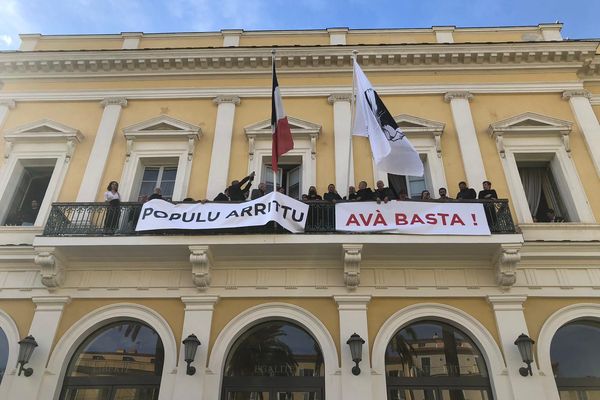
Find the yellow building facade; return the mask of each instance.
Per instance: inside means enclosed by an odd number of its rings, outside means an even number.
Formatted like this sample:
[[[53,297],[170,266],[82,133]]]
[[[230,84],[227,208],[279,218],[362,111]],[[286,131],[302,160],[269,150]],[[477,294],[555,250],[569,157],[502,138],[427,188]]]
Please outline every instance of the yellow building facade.
[[[425,29],[265,31],[226,30],[208,33],[89,35],[66,36],[22,35],[20,50],[0,52],[0,138],[5,153],[0,165],[0,351],[0,399],[49,400],[200,399],[255,400],[450,399],[600,399],[600,303],[600,197],[600,41],[562,39],[560,23],[526,27],[460,28],[447,26]],[[503,222],[492,218],[490,236],[373,234],[341,233],[316,216],[302,235],[269,228],[252,230],[135,233],[133,213],[157,186],[170,201],[213,199],[233,181],[255,172],[257,182],[273,185],[271,173],[271,49],[276,49],[277,74],[296,147],[280,160],[283,172],[277,184],[297,199],[313,185],[322,194],[332,182],[343,197],[363,179],[373,188],[378,181],[415,199],[426,189],[436,201],[440,187],[454,198],[461,180],[479,192],[483,181],[490,180],[501,201],[490,203]],[[373,163],[368,138],[352,137],[352,54],[424,161],[424,177],[390,176]],[[104,195],[109,182],[118,181],[121,204],[115,229],[106,231],[109,214]],[[535,341],[530,374],[522,375],[523,358],[514,341],[523,333]],[[17,362],[28,335],[38,343],[24,367],[33,369],[28,377]],[[201,344],[187,366],[184,340],[194,334]],[[347,342],[356,332],[364,340],[357,365]],[[314,202],[312,214],[332,212],[334,206]]]

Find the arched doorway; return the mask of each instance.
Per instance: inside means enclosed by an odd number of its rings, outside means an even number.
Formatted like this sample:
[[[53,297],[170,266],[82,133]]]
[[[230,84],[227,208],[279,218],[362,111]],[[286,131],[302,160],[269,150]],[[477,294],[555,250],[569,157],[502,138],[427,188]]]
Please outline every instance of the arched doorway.
[[[0,326],[0,385],[6,371],[8,360],[9,351],[8,344],[8,340],[6,335]]]
[[[225,364],[222,391],[222,400],[324,400],[325,369],[322,352],[318,343],[306,330],[290,322],[278,320],[261,323],[250,328],[239,337],[230,350]]]
[[[388,400],[488,400],[493,398],[486,364],[481,352],[470,338],[458,329],[448,324],[437,321],[418,321],[399,330],[388,343],[385,355],[385,368]]]
[[[163,343],[155,330],[140,321],[129,320],[116,322],[104,326],[93,333],[79,346],[71,358],[65,375],[60,400],[123,400],[127,399],[144,400],[158,400],[164,357]]]
[[[593,320],[577,320],[564,325],[557,330],[551,342],[550,353],[552,368],[561,400],[586,400],[600,397],[600,322]]]

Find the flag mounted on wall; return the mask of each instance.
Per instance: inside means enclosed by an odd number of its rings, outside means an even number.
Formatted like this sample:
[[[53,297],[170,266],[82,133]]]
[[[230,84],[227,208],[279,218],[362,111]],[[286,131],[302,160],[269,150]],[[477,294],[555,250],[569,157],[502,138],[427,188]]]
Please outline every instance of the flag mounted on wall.
[[[422,176],[424,171],[423,163],[419,155],[407,138],[402,132],[362,70],[354,59],[354,81],[356,97],[356,110],[352,134],[358,136],[364,136],[369,138],[374,160],[379,169],[388,173],[399,175]]]
[[[284,110],[276,73],[275,64],[275,59],[273,56],[272,77],[273,84],[272,87],[272,114],[271,118],[272,136],[272,168],[276,173],[278,170],[278,160],[280,156],[293,149],[294,145],[290,127]]]

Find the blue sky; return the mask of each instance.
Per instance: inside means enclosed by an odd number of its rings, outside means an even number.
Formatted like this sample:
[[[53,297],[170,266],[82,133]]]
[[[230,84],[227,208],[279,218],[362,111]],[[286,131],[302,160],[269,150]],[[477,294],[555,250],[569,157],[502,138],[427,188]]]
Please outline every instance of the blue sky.
[[[573,39],[582,38],[600,38],[599,18],[600,14],[600,1],[595,0],[365,0],[139,0],[0,0],[0,50],[18,48],[18,33],[66,34],[140,32],[214,31],[237,28],[249,30],[274,29],[300,29],[338,27],[343,26],[353,28],[425,28],[436,25],[479,26],[534,25],[539,23],[560,21],[564,23],[563,36]]]

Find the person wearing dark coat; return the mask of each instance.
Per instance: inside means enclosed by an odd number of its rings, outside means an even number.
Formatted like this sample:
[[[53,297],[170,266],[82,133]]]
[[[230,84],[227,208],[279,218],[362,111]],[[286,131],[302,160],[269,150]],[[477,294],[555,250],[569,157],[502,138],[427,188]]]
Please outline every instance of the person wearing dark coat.
[[[348,196],[346,196],[345,195],[344,200],[352,201],[356,201],[357,197],[357,193],[355,187],[353,186],[349,186],[348,191]]]
[[[265,195],[266,193],[266,184],[261,182],[259,184],[257,189],[253,189],[251,193],[251,200],[254,200],[259,198]]]
[[[148,202],[149,200],[158,199],[163,199],[161,192],[161,190],[158,186],[156,189],[155,187],[153,194],[151,194],[148,198]]]
[[[483,184],[483,190],[479,192],[478,197],[478,199],[498,199],[497,192],[493,189],[491,189],[491,182],[489,181],[484,181]]]
[[[328,191],[323,195],[323,199],[326,201],[332,202],[334,203],[343,199],[341,197],[337,192],[334,184],[329,184],[328,187]]]
[[[229,195],[228,197],[229,189],[230,188],[226,188],[224,192],[219,193],[213,200],[213,201],[218,202],[229,202],[230,200]]]
[[[387,187],[385,187],[384,183],[382,180],[378,180],[376,184],[377,188],[374,192],[374,196],[375,200],[379,203],[382,201],[385,203],[392,199],[395,199],[395,197],[391,190]]]
[[[244,178],[240,181],[236,180],[232,181],[231,185],[228,189],[230,201],[237,202],[241,202],[246,200],[256,172],[252,172],[251,174]],[[247,185],[242,187],[245,183]]]
[[[323,200],[321,196],[319,195],[318,194],[315,186],[310,186],[309,189],[307,197],[309,201],[319,200]]]
[[[456,198],[458,200],[472,199],[476,199],[477,198],[477,194],[473,188],[468,188],[466,182],[462,181],[460,182],[459,183],[459,193],[457,193]]]
[[[371,188],[368,188],[367,185],[366,181],[362,181],[360,182],[359,183],[359,189],[356,194],[357,194],[356,201],[370,201],[374,200],[374,194]]]

